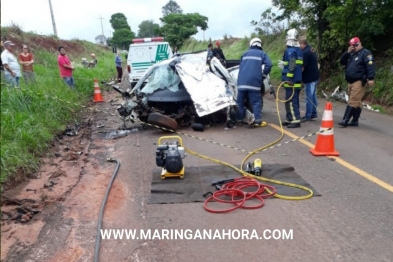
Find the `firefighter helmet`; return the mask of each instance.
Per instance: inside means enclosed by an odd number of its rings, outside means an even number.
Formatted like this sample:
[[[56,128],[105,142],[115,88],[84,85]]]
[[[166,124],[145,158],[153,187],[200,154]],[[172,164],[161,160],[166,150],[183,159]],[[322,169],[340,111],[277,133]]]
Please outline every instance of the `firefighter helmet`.
[[[250,43],[250,47],[254,46],[261,47],[262,43],[262,42],[260,38],[254,38],[252,39],[251,39]]]
[[[286,40],[289,41],[287,40],[292,40],[297,41],[298,39],[298,31],[294,28],[292,29],[291,29],[287,31]]]

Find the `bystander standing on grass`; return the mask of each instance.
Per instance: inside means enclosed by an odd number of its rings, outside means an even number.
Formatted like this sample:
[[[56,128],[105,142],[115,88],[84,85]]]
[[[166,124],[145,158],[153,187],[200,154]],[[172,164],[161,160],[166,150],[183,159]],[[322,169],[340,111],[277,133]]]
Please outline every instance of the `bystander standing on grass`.
[[[7,83],[12,86],[16,88],[18,88],[20,83],[19,84],[21,74],[19,65],[16,58],[12,52],[14,51],[12,47],[16,45],[10,41],[5,41],[3,45],[5,49],[1,54],[1,58],[5,71],[5,78]]]
[[[72,65],[70,60],[66,54],[64,47],[60,46],[58,49],[59,53],[58,58],[58,64],[60,72],[60,75],[64,80],[67,85],[72,88],[75,88],[75,84],[73,76],[73,72],[74,68]]]
[[[29,52],[27,45],[23,45],[23,50],[21,54],[19,54],[19,61],[22,66],[22,74],[24,78],[25,84],[28,85],[31,83],[36,83],[35,75],[33,67],[34,61],[33,53]]]

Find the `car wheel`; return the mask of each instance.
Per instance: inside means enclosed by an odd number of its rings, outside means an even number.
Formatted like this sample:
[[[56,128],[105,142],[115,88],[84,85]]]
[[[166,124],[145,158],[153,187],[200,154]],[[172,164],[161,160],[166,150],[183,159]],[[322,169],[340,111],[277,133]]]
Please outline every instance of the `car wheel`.
[[[175,131],[178,127],[178,123],[173,119],[167,116],[157,113],[150,113],[147,120],[148,123],[162,127],[168,129],[173,130]]]

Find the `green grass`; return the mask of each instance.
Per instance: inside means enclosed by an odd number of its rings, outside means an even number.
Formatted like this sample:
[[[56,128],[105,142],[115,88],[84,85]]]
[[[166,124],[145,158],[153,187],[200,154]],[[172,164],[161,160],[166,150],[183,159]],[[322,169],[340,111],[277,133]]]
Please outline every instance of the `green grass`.
[[[22,171],[28,173],[36,171],[39,166],[40,157],[46,154],[49,145],[55,135],[65,130],[67,124],[71,124],[81,116],[82,109],[81,105],[85,105],[93,99],[94,89],[93,79],[103,80],[115,76],[114,55],[109,51],[90,43],[81,42],[87,52],[77,55],[69,55],[75,66],[74,76],[77,88],[75,90],[68,88],[60,77],[57,62],[57,53],[38,49],[35,53],[35,63],[34,68],[37,80],[37,84],[30,86],[25,85],[23,78],[21,80],[21,89],[11,88],[5,85],[2,76],[1,93],[1,134],[0,138],[1,148],[1,169],[0,178],[2,183],[17,172]],[[98,65],[92,69],[84,69],[80,63],[82,57],[90,58],[91,51],[97,55]],[[72,104],[57,101],[55,97],[71,102]]]

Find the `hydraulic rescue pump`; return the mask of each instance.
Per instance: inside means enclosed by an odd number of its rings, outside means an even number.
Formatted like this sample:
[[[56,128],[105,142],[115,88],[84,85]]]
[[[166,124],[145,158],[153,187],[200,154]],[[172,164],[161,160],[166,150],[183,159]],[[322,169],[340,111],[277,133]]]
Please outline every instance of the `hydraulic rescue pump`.
[[[182,159],[186,156],[184,147],[182,145],[182,141],[180,137],[176,136],[165,136],[159,138],[158,142],[158,146],[156,150],[156,165],[162,168],[161,179],[165,179],[167,177],[177,177],[184,178],[184,167]],[[161,145],[161,139],[167,139],[172,138],[179,140],[171,144],[166,143]]]

